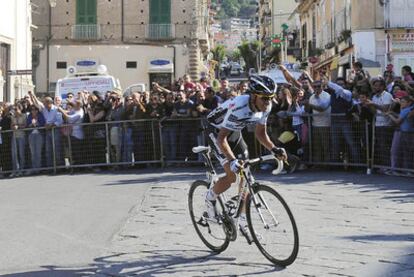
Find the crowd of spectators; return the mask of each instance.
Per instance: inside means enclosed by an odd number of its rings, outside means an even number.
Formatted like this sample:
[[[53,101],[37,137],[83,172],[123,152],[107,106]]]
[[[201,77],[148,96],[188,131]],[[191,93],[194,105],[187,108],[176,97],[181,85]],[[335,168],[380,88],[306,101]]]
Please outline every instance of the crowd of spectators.
[[[0,171],[11,172],[11,177],[38,173],[40,169],[69,165],[105,164],[107,160],[106,153],[110,153],[109,161],[116,163],[152,160],[155,152],[159,152],[158,121],[162,124],[162,138],[165,160],[183,160],[191,155],[191,149],[197,142],[201,144],[200,128],[195,128],[201,121],[193,119],[205,116],[218,105],[227,99],[246,91],[247,83],[242,81],[238,87],[230,86],[226,77],[221,80],[218,89],[213,89],[206,77],[194,83],[189,75],[184,75],[170,89],[153,82],[151,91],[123,93],[118,88],[103,95],[97,91],[81,91],[68,93],[66,99],[46,97],[39,99],[31,91],[21,99],[16,99],[15,103],[1,103],[0,108],[0,124],[1,128],[0,139]],[[107,144],[106,136],[109,136],[109,152]],[[108,130],[104,124],[108,124]]]
[[[311,161],[322,163],[334,163],[341,162],[358,164],[370,161],[380,168],[379,172],[391,175],[399,175],[414,176],[410,171],[414,170],[414,76],[410,66],[404,66],[399,77],[393,70],[393,65],[388,65],[383,76],[371,77],[360,62],[355,62],[350,75],[347,79],[339,77],[334,81],[329,81],[324,70],[318,72],[315,80],[306,72],[296,81],[284,66],[279,66],[290,84],[282,86],[274,113],[282,118],[291,116],[291,123],[286,125],[279,125],[294,131],[301,140],[304,148],[308,140],[310,124],[312,132],[312,154]],[[304,122],[302,117],[306,114],[310,115],[308,122]]]
[[[191,155],[191,146],[204,142],[199,129],[200,120],[191,120],[206,116],[210,111],[228,99],[244,93],[248,90],[248,84],[245,80],[237,86],[231,86],[226,78],[221,79],[215,89],[207,78],[192,81],[189,75],[185,75],[169,88],[153,83],[150,91],[123,93],[118,89],[102,94],[96,91],[78,91],[68,94],[66,99],[46,97],[40,100],[32,92],[13,103],[3,103],[0,107],[0,166],[2,171],[11,172],[11,176],[38,173],[40,169],[68,165],[104,164],[109,160],[114,163],[152,160],[154,153],[159,155],[159,141],[155,141],[154,131],[159,132],[159,121],[162,125],[161,134],[165,161],[183,160]],[[358,61],[353,67],[352,73],[347,79],[338,78],[334,81],[329,81],[324,71],[319,71],[315,80],[305,71],[297,81],[282,64],[281,68],[288,83],[279,85],[277,96],[273,101],[272,109],[268,124],[269,133],[274,142],[287,148],[290,153],[309,161],[323,164],[348,162],[360,164],[373,159],[376,165],[382,165],[389,169],[380,172],[393,175],[413,175],[408,171],[414,169],[414,75],[408,65],[402,68],[401,77],[397,76],[390,64],[382,76],[371,78]],[[375,139],[372,145],[372,130],[375,130]],[[405,172],[398,171],[401,167],[409,170]],[[105,138],[109,136],[109,146]]]

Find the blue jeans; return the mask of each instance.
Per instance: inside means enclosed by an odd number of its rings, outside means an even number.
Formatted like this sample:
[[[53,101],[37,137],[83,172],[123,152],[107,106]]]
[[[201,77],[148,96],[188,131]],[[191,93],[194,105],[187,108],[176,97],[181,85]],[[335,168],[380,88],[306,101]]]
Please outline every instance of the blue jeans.
[[[342,149],[342,152],[348,152],[351,156],[351,161],[355,162],[359,162],[359,158],[356,143],[353,136],[351,121],[345,118],[331,117],[331,131],[332,153],[332,160],[335,162],[339,161],[339,154]]]
[[[63,160],[61,150],[61,136],[59,131],[60,130],[56,128],[52,130],[46,130],[45,141],[46,163],[47,167],[52,167],[54,166],[53,159],[55,156],[56,160],[56,165],[61,165],[63,164]],[[53,153],[53,144],[55,147],[55,153]],[[52,137],[52,131],[54,134],[54,140]]]
[[[34,169],[38,169],[42,167],[42,150],[44,141],[43,134],[39,133],[34,133],[32,132],[29,136],[29,145],[31,154],[31,158],[32,168]]]
[[[132,160],[132,156],[134,144],[132,138],[132,129],[130,128],[126,128],[125,130],[124,128],[123,145],[123,156],[122,160],[125,162],[131,162]]]
[[[22,170],[25,168],[25,152],[26,140],[25,136],[16,138],[14,134],[13,133],[12,144],[12,161],[13,171],[17,171]]]
[[[176,159],[177,149],[176,140],[177,142],[177,127],[175,126],[164,126],[162,130],[164,153],[166,160],[174,160]]]

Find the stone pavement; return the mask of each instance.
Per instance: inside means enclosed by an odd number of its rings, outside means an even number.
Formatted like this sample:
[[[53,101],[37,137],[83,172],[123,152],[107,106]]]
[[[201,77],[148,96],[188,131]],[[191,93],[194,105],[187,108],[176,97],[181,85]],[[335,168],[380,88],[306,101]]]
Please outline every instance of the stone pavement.
[[[277,189],[283,196],[289,205],[294,215],[298,226],[300,239],[300,248],[298,257],[294,264],[286,268],[275,267],[264,258],[253,243],[250,247],[241,236],[221,254],[214,255],[204,246],[193,228],[188,213],[187,198],[189,185],[193,180],[203,178],[202,169],[192,169],[189,174],[184,168],[163,173],[159,171],[149,174],[138,174],[136,182],[142,184],[149,184],[141,202],[134,208],[129,219],[114,238],[111,250],[95,261],[101,264],[98,272],[104,276],[294,276],[393,276],[398,277],[414,275],[414,179],[341,172],[303,172],[292,175],[274,176],[256,173],[256,179]]]

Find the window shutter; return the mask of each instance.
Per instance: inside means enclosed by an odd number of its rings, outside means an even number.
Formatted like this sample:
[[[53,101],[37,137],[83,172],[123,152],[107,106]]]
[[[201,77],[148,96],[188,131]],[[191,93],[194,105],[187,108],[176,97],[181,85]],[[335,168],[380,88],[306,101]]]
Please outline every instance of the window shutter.
[[[97,15],[96,17],[97,11],[97,5],[96,0],[77,0],[77,24],[96,24],[97,20]]]
[[[171,23],[171,0],[151,0],[150,3],[150,24],[167,24]]]

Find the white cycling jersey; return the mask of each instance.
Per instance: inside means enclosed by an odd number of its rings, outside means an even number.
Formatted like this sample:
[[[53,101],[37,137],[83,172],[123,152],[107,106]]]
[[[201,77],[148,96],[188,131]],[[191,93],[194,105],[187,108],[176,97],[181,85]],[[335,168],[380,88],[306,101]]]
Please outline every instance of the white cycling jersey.
[[[250,108],[249,104],[250,100],[250,95],[242,95],[228,100],[222,104],[212,111],[210,113],[207,117],[208,122],[213,126],[219,129],[224,128],[228,129],[232,131],[239,131],[248,125],[257,124],[266,125],[267,119],[269,114],[271,110],[271,104],[265,112],[253,112]]]

